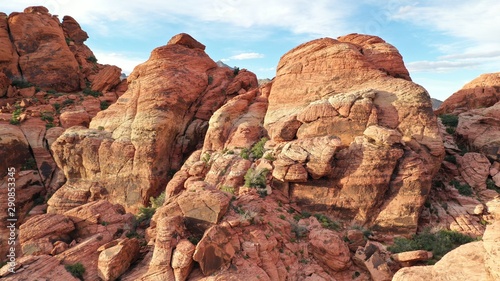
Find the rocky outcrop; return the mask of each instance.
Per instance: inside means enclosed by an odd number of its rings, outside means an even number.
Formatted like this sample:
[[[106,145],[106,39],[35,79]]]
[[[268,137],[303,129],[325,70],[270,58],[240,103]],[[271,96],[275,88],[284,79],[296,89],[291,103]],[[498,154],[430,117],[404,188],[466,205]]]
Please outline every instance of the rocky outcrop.
[[[125,239],[115,240],[112,242],[102,246],[97,250],[100,251],[98,262],[98,275],[103,280],[110,281],[108,280],[115,281],[122,273],[126,271],[137,256],[139,252],[139,241],[134,238],[132,239]]]
[[[461,113],[473,109],[488,107],[500,101],[500,73],[487,73],[482,75],[463,86],[464,87],[446,99],[436,111],[436,114],[453,113]]]
[[[472,280],[491,281],[500,279],[500,269],[498,265],[499,253],[498,249],[499,247],[500,231],[499,233],[500,222],[498,221],[488,226],[483,237],[483,241],[474,242],[463,245],[445,255],[442,259],[432,266],[405,267],[400,270],[395,274],[393,280],[396,281],[429,280],[435,281],[442,280]]]
[[[3,72],[8,78],[12,80],[16,80],[21,79],[21,75],[19,71],[18,66],[19,56],[16,50],[16,48],[13,44],[10,38],[9,31],[8,18],[5,13],[0,13],[0,46],[2,46],[0,49],[0,72]]]
[[[312,41],[291,50],[281,58],[269,95],[269,103],[264,123],[271,139],[281,145],[289,142],[292,146],[298,142],[319,143],[315,148],[320,157],[314,160],[314,167],[321,167],[319,172],[312,170],[307,162],[307,153],[296,153],[299,149],[294,150],[296,157],[278,157],[275,165],[284,171],[288,169],[296,175],[300,165],[305,166],[308,173],[292,180],[281,177],[285,182],[304,181],[310,177],[318,180],[290,183],[290,196],[312,209],[330,210],[336,216],[353,219],[359,223],[384,229],[404,232],[416,230],[418,214],[430,189],[431,179],[438,170],[444,151],[428,94],[423,88],[411,82],[400,56],[394,48],[377,37],[354,34],[336,39],[325,38]],[[336,145],[321,145],[320,138],[338,138]],[[325,146],[330,149],[326,154],[322,150]]]
[[[476,109],[465,112],[459,115],[459,123],[456,130],[457,134],[463,138],[473,147],[485,154],[490,158],[499,160],[500,146],[500,102],[486,108]]]
[[[185,38],[181,40],[182,44],[171,44],[155,49],[147,62],[136,67],[128,79],[129,85],[127,92],[113,105],[98,114],[91,122],[89,130],[75,127],[65,132],[52,146],[55,159],[71,183],[59,190],[53,197],[62,203],[72,188],[87,192],[92,184],[98,184],[103,190],[102,196],[110,201],[123,204],[127,208],[134,208],[148,203],[150,197],[159,193],[165,186],[172,170],[179,169],[184,158],[197,148],[204,136],[209,118],[229,97],[246,92],[257,85],[255,75],[242,70],[235,78],[232,71],[226,68],[220,68],[199,48],[186,47],[187,42],[194,39]],[[175,81],[164,77],[176,77]],[[81,197],[81,203],[86,201]],[[196,46],[194,40],[191,45]]]
[[[31,9],[27,8],[23,13],[12,13],[8,19],[10,34],[19,56],[19,66],[22,72],[24,79],[43,88],[68,92],[75,91],[80,89],[79,69],[78,64],[73,54],[70,50],[65,40],[65,36],[58,19],[50,14],[46,9]],[[44,72],[44,76],[39,74]]]

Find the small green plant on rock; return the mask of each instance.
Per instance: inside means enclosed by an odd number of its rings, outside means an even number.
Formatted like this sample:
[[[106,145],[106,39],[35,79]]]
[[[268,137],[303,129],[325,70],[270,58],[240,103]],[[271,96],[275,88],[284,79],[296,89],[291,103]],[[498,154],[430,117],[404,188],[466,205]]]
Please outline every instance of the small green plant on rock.
[[[233,194],[235,193],[235,188],[231,186],[227,186],[225,185],[220,188],[221,191]]]
[[[473,193],[473,191],[469,184],[460,184],[460,182],[456,180],[453,180],[449,183],[452,185],[456,188],[461,195],[467,196],[471,196]]]
[[[264,169],[257,171],[251,167],[247,172],[244,177],[245,182],[244,186],[252,188],[263,189],[267,188],[266,187],[266,177],[269,171],[270,170]]]
[[[85,269],[83,265],[79,262],[78,262],[74,264],[69,264],[65,265],[65,269],[73,276],[81,280],[83,280],[83,274],[85,273]]]
[[[86,60],[90,62],[95,64],[96,62],[97,64],[97,59],[96,57],[92,55],[92,56],[87,57],[87,58]]]
[[[107,101],[101,101],[100,104],[100,109],[103,110],[107,109],[110,105]]]
[[[321,224],[324,228],[326,228],[334,230],[340,230],[340,225],[336,222],[330,219],[328,216],[321,214],[317,213],[319,214],[314,214],[314,216]]]
[[[267,137],[263,137],[256,143],[252,146],[251,151],[252,155],[255,159],[259,159],[263,156],[265,151],[264,147],[265,143],[269,140]]]

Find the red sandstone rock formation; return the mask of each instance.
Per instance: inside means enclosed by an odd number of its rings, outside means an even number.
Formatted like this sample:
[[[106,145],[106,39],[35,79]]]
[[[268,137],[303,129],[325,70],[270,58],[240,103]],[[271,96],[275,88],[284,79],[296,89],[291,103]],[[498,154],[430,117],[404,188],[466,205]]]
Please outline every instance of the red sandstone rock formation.
[[[65,205],[65,199],[71,190],[79,190],[81,195],[78,200],[82,203],[88,199],[82,194],[88,194],[89,187],[94,184],[104,188],[103,198],[122,204],[128,208],[135,208],[147,203],[150,197],[158,194],[165,186],[172,170],[179,169],[184,159],[201,144],[210,116],[231,96],[244,93],[257,85],[256,76],[243,70],[235,77],[231,69],[218,67],[204,52],[192,38],[183,35],[178,44],[171,44],[155,49],[147,62],[136,67],[128,79],[129,85],[127,92],[113,105],[93,118],[89,130],[73,128],[65,132],[52,146],[56,162],[60,166],[71,183],[61,189],[54,195],[49,203],[51,210],[59,210],[59,204]]]
[[[489,107],[500,101],[500,73],[487,73],[482,75],[463,86],[463,88],[456,92],[443,102],[440,107],[436,110],[436,114],[453,113],[459,113],[473,109],[485,107]]]
[[[431,179],[439,168],[444,151],[427,92],[422,87],[410,82],[400,56],[394,48],[379,38],[363,35],[348,35],[337,40],[328,38],[315,40],[294,48],[282,57],[269,96],[269,104],[264,123],[271,139],[279,143],[287,142],[298,147],[290,151],[286,145],[276,147],[279,154],[275,169],[285,170],[294,168],[294,174],[298,164],[304,166],[312,178],[317,180],[304,182],[307,178],[306,174],[294,180],[282,178],[285,182],[290,182],[290,196],[310,207],[331,212],[337,216],[353,219],[359,223],[397,231],[416,231],[418,213],[430,189]],[[316,153],[321,157],[314,161],[314,166],[323,168],[315,171],[310,163],[313,159],[307,151],[314,147],[320,150]],[[318,139],[327,137],[339,139],[335,145],[321,145]],[[326,154],[320,149],[332,146],[336,148]],[[303,145],[298,142],[311,142],[319,145]]]

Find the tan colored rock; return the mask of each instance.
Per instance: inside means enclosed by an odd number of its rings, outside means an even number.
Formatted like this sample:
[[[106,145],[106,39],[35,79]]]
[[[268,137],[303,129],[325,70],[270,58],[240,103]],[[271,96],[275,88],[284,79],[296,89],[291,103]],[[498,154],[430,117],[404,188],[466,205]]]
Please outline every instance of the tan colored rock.
[[[187,155],[198,149],[206,131],[206,123],[210,117],[229,97],[223,93],[232,81],[237,79],[228,68],[219,67],[199,48],[189,48],[181,44],[170,44],[153,50],[148,61],[136,67],[134,72],[128,78],[129,84],[127,92],[115,103],[92,119],[88,130],[82,128],[66,131],[52,146],[56,162],[65,173],[69,183],[59,190],[75,188],[84,192],[95,182],[99,182],[106,190],[108,200],[122,204],[129,210],[134,210],[148,203],[151,196],[157,196],[166,185],[170,178],[169,173],[179,169]],[[254,85],[240,83],[240,89],[246,85],[245,92]],[[76,150],[83,151],[79,156],[71,152]],[[177,79],[161,79],[167,76]],[[62,191],[57,191],[66,194],[71,193]],[[179,72],[180,65],[183,70]],[[99,131],[101,127],[105,130]]]
[[[319,39],[300,45],[282,56],[268,96],[269,104],[263,124],[272,140],[282,147],[288,142],[299,142],[308,139],[327,137],[338,138],[340,144],[323,159],[320,173],[315,173],[311,167],[305,167],[314,180],[306,183],[291,183],[290,190],[292,198],[302,204],[335,210],[333,214],[366,225],[376,225],[392,231],[412,232],[416,230],[419,215],[412,210],[420,210],[430,189],[432,176],[438,172],[444,153],[444,149],[428,93],[421,87],[411,82],[400,55],[395,48],[377,37],[353,34],[335,39],[327,38]],[[303,160],[283,162],[279,155],[273,175],[283,179],[288,167]],[[317,151],[328,146],[318,145]]]
[[[473,242],[461,246],[453,250],[447,254],[433,266],[420,267],[409,267],[399,270],[394,276],[393,281],[424,280],[438,281],[445,280],[475,280],[490,281],[497,280],[500,276],[500,268],[497,261],[499,253],[498,248],[499,234],[498,227],[500,224],[498,221],[493,224],[488,226],[486,230],[482,241]]]
[[[67,241],[70,239],[69,234],[76,228],[73,222],[65,216],[57,214],[43,214],[45,215],[36,216],[31,218],[19,227],[19,240],[22,246],[22,252],[26,255],[50,254],[53,248],[52,241],[60,240]]]
[[[188,276],[192,269],[194,264],[193,257],[194,252],[197,247],[187,240],[181,240],[179,242],[174,250],[172,258],[172,267],[174,271],[175,281],[183,281],[187,280]]]
[[[0,277],[4,280],[12,281],[27,280],[40,280],[63,281],[78,281],[81,280],[71,275],[65,268],[63,263],[58,258],[47,255],[33,256],[29,255],[21,257],[16,261],[18,265],[15,273],[11,273],[6,270],[8,266],[4,266],[0,271]]]
[[[381,244],[376,242],[368,241],[364,247],[359,247],[356,252],[353,258],[354,263],[366,270],[370,273],[371,280],[376,281],[387,281],[391,280],[393,274],[387,262],[389,259],[390,254],[384,250],[384,248]]]
[[[452,113],[453,111],[461,112],[484,107],[489,107],[500,101],[500,73],[487,73],[481,75],[465,85],[458,91],[453,94],[442,103],[440,107],[436,110],[436,114]]]
[[[206,231],[203,237],[197,245],[193,257],[193,259],[199,263],[202,271],[205,276],[210,275],[228,264],[235,254],[235,250],[231,243],[231,236],[234,235],[229,226],[221,226],[215,225]]]
[[[84,110],[83,109],[79,110],[69,111],[65,111],[59,116],[62,128],[67,128],[75,126],[81,126],[88,127],[88,126],[90,122],[90,117],[88,113]]]
[[[217,223],[227,211],[229,204],[230,196],[223,192],[216,190],[201,190],[203,191],[187,192],[182,193],[176,201],[186,218],[197,220],[210,223]]]
[[[499,160],[500,134],[500,102],[490,107],[472,110],[459,115],[459,123],[457,127],[456,132],[468,142],[471,146],[476,148],[491,159]]]
[[[138,239],[128,239],[124,239],[116,240],[102,246],[97,250],[100,251],[98,262],[98,273],[99,277],[106,281],[111,280],[115,280],[128,269],[130,265],[138,255],[140,247]]]
[[[47,12],[42,13],[37,10],[31,9],[26,9],[24,13],[13,13],[8,19],[10,34],[19,56],[19,66],[22,72],[24,79],[31,83],[44,88],[67,92],[75,91],[80,89],[80,81],[78,64],[73,54],[66,43],[64,33],[57,18],[52,16]]]
[[[487,226],[487,230],[485,232],[483,236],[483,245],[486,251],[485,260],[485,265],[492,278],[495,280],[500,280],[500,265],[498,262],[500,258],[500,221],[496,221],[492,224]]]
[[[309,235],[311,250],[312,253],[315,258],[325,264],[331,269],[335,271],[341,271],[347,268],[351,265],[349,248],[341,238],[336,234],[332,231],[327,229],[314,229],[310,231]]]
[[[394,254],[390,257],[394,260],[401,263],[405,266],[408,266],[415,262],[420,261],[424,261],[428,260],[432,258],[432,252],[430,252],[423,250],[414,250],[416,251],[411,251]]]
[[[478,190],[482,190],[486,189],[486,180],[489,174],[490,163],[487,157],[479,153],[475,153],[471,152],[463,155],[463,157],[458,158],[457,161],[459,165],[459,171],[465,181],[472,187]]]
[[[149,270],[138,280],[175,280],[174,270],[171,266],[173,249],[174,249],[178,241],[174,238],[184,234],[185,230],[182,221],[182,217],[177,216],[175,217],[161,217],[158,222],[158,227],[153,255],[149,264]]]

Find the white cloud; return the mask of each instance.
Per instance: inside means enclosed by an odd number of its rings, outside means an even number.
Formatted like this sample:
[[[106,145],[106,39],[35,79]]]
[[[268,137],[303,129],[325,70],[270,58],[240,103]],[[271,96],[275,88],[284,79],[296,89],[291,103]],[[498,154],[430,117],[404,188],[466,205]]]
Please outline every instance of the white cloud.
[[[127,54],[119,53],[113,53],[98,51],[93,51],[99,63],[104,64],[116,65],[122,69],[122,71],[128,75],[132,72],[135,67],[136,66],[146,61],[148,58],[140,58],[131,56]]]
[[[221,61],[226,62],[226,61],[235,60],[245,60],[254,59],[263,58],[266,56],[263,54],[253,52],[249,52],[247,53],[243,53],[236,55],[234,55],[230,57],[225,59],[221,59]]]
[[[61,16],[70,15],[82,24],[97,28],[105,29],[106,23],[114,22],[123,24],[123,28],[146,25],[154,19],[179,23],[194,21],[198,23],[208,22],[215,23],[223,23],[231,26],[259,28],[273,27],[285,29],[297,34],[308,34],[316,36],[336,36],[347,32],[347,20],[351,11],[355,9],[354,4],[339,0],[318,0],[311,2],[307,0],[277,0],[273,1],[261,0],[248,1],[242,0],[227,0],[207,1],[191,0],[175,1],[145,0],[141,1],[131,0],[110,0],[106,1],[98,0],[77,1],[65,0],[50,0],[43,3],[52,13]],[[17,0],[2,4],[4,10],[13,11],[21,11],[26,7],[32,5],[40,5],[39,1],[27,0]]]
[[[418,61],[406,63],[407,68],[411,72],[446,72],[451,70],[468,68],[480,65],[480,63],[476,61],[455,61],[440,60],[436,61]]]

